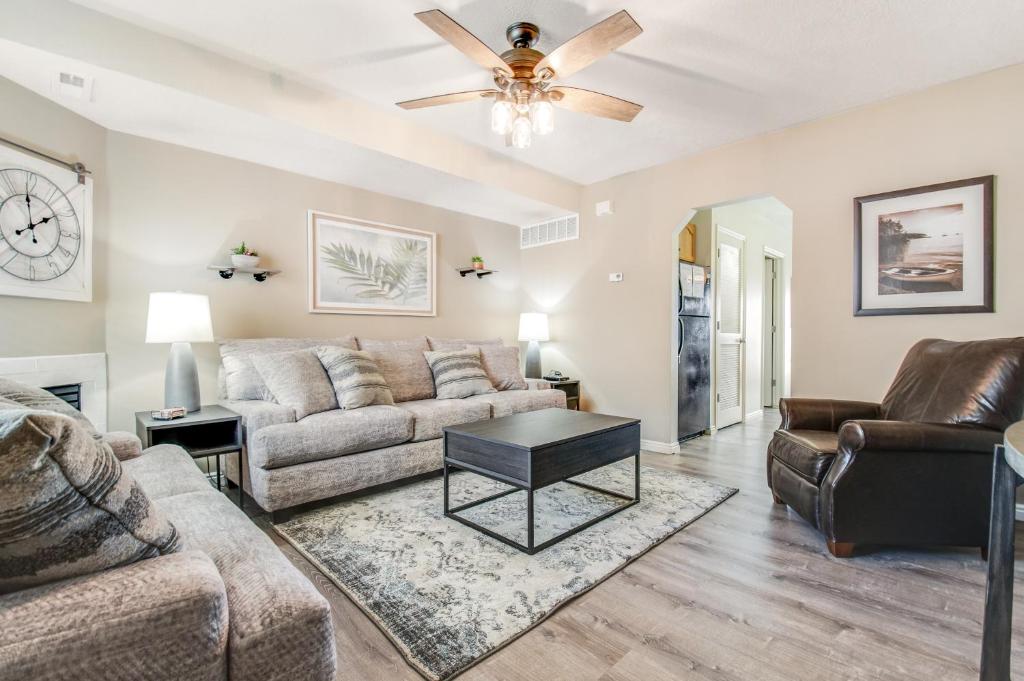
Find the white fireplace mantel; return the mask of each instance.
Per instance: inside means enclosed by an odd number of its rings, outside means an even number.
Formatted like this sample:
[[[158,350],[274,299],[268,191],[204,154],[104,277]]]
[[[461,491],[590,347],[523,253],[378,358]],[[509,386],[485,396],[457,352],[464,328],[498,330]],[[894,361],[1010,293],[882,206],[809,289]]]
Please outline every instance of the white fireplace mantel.
[[[107,381],[106,358],[104,353],[86,354],[0,358],[0,376],[36,387],[46,387],[69,384],[81,384],[81,410],[99,432],[107,431]]]

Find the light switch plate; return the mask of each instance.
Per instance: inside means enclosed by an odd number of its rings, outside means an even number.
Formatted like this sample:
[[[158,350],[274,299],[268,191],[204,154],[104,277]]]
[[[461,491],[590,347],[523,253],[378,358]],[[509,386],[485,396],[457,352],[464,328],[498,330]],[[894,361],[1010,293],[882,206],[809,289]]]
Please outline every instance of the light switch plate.
[[[616,273],[609,273],[608,278],[609,282],[619,282],[623,281],[623,273],[618,272]]]

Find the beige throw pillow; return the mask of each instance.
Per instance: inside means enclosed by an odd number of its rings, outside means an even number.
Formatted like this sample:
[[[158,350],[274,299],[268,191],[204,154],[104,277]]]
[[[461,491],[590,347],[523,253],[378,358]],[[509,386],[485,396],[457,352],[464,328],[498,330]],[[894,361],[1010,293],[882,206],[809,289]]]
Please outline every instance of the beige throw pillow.
[[[0,556],[0,594],[100,571],[177,551],[181,549],[178,531],[119,464],[109,446],[93,438],[86,429],[65,415],[8,406],[0,411]]]
[[[297,421],[309,415],[338,408],[335,392],[325,369],[319,358],[315,348],[262,355],[252,355],[252,361],[274,401],[295,410]]]
[[[475,395],[496,392],[488,378],[481,361],[479,348],[452,351],[426,351],[424,355],[431,370],[438,399],[459,399]]]
[[[320,361],[326,370],[333,387],[339,406],[343,409],[351,409],[373,405],[394,405],[392,393],[376,363],[368,352],[351,350],[335,347],[320,347],[317,351]]]
[[[398,403],[408,401],[434,398],[434,384],[431,372],[423,353],[429,349],[425,336],[415,338],[396,340],[379,340],[358,338],[359,349],[368,352],[377,364],[387,384],[391,389],[394,401]]]
[[[227,339],[219,341],[224,376],[223,381],[224,395],[231,400],[269,400],[269,392],[252,361],[253,356],[327,346],[336,346],[351,349],[357,349],[355,336],[349,335],[344,337],[315,339],[305,338],[268,338],[246,339]]]
[[[527,390],[528,386],[525,379],[520,370],[519,348],[512,346],[483,345],[477,346],[470,345],[467,349],[476,349],[480,352],[482,364],[491,383],[498,391],[515,390]]]

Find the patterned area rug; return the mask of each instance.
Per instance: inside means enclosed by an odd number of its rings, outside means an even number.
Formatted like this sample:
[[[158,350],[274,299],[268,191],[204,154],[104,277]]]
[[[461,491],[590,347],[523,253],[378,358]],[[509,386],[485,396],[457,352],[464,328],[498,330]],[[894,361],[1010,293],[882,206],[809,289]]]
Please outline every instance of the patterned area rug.
[[[376,622],[414,667],[431,681],[450,678],[530,629],[571,598],[585,592],[734,494],[735,490],[676,472],[641,466],[641,502],[533,556],[526,555],[442,515],[442,479],[431,479],[304,513],[275,527],[278,532],[323,572]],[[559,483],[535,493],[536,539],[537,544],[624,501],[572,485]],[[525,543],[525,493],[517,492],[460,513],[481,525]],[[508,487],[468,472],[451,476],[451,506],[492,494]],[[632,461],[609,466],[573,479],[628,494],[632,493]]]

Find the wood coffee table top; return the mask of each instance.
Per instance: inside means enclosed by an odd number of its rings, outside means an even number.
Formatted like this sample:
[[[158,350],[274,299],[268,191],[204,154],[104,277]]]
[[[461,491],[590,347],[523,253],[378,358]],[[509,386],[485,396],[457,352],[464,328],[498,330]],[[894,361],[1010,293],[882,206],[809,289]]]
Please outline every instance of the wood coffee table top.
[[[532,450],[553,446],[581,438],[633,425],[640,424],[639,419],[614,416],[556,408],[510,415],[504,417],[443,428],[444,432],[519,449]]]

